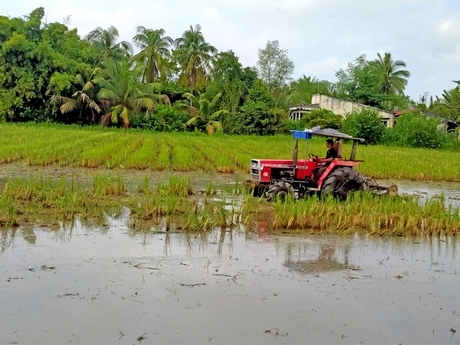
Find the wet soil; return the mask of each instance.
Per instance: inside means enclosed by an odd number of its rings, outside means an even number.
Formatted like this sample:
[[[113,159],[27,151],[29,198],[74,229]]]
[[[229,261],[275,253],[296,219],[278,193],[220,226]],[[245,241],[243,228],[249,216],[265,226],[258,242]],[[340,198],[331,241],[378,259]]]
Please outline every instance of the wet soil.
[[[450,182],[428,181],[420,182],[422,181],[396,180],[379,180],[378,183],[382,185],[387,185],[396,184],[400,194],[416,195],[421,197],[422,200],[442,195],[445,197],[445,202],[448,206],[450,204],[456,207],[460,207],[460,183]]]
[[[137,234],[129,232],[122,218],[112,220],[106,229],[86,228],[78,225],[73,229],[54,231],[41,228],[0,229],[0,303],[1,309],[0,344],[61,344],[65,343],[98,344],[420,344],[460,344],[460,274],[460,265],[458,239],[394,238],[387,239],[362,236],[345,237],[268,234],[262,222],[256,232],[217,230],[209,234],[149,233]]]
[[[150,183],[155,184],[167,182],[168,179],[172,174],[186,177],[190,179],[195,189],[205,189],[211,181],[217,187],[222,188],[228,186],[234,185],[236,181],[243,181],[248,177],[234,173],[210,173],[194,171],[192,172],[170,171],[131,170],[119,169],[107,169],[101,168],[93,169],[85,168],[44,166],[46,167],[26,166],[15,164],[2,165],[0,172],[0,187],[3,188],[4,184],[8,178],[38,178],[42,176],[47,179],[54,179],[58,180],[63,177],[69,178],[73,177],[78,184],[85,186],[92,187],[94,176],[118,176],[124,179],[127,185],[128,190],[135,190],[139,183],[147,177]]]

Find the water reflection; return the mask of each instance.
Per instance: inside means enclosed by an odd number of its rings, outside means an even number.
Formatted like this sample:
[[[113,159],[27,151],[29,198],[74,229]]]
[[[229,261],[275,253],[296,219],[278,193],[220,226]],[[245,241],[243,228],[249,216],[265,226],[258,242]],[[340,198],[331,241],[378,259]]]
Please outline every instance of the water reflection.
[[[2,253],[6,251],[9,247],[13,246],[16,235],[19,229],[15,228],[13,229],[0,229],[0,253]]]
[[[272,253],[281,259],[280,264],[290,270],[305,274],[314,274],[352,269],[370,258],[380,261],[389,256],[403,260],[414,261],[420,260],[434,264],[439,261],[456,261],[459,240],[457,236],[452,237],[442,236],[438,238],[431,238],[423,236],[398,238],[383,238],[366,235],[344,236],[333,236],[289,235],[278,236],[270,234],[267,222],[259,224],[255,232],[242,228],[218,228],[210,232],[189,233],[185,234],[166,231],[162,232],[153,231],[135,232],[127,227],[126,222],[130,211],[126,209],[117,214],[107,214],[104,221],[93,223],[77,219],[71,222],[63,222],[53,227],[23,227],[0,230],[0,253],[4,253],[9,248],[19,247],[25,244],[33,246],[40,242],[40,237],[51,239],[58,243],[70,243],[75,235],[88,235],[97,236],[99,243],[104,243],[104,235],[116,239],[118,245],[123,246],[140,242],[144,246],[151,248],[151,252],[157,250],[165,257],[182,255],[202,257],[213,256],[219,257],[237,255],[242,258],[253,258],[257,255],[268,255]],[[50,235],[43,237],[42,233]],[[137,240],[132,242],[129,238]]]
[[[27,241],[30,244],[35,244],[37,239],[37,238],[33,229],[28,227],[24,227],[26,228],[22,228],[21,231],[22,236],[26,242]]]
[[[195,254],[202,254],[206,255],[208,253],[216,255],[220,257],[224,254],[230,254],[233,252],[234,240],[234,236],[244,233],[238,229],[234,229],[222,227],[206,233],[202,232],[198,233],[187,233],[178,235],[177,233],[167,233],[165,236],[165,250],[164,255],[167,256],[172,254],[171,240],[172,236],[179,242],[175,244],[176,249],[178,245],[183,239],[187,255],[191,256]]]
[[[351,248],[349,244],[342,245],[327,243],[311,242],[302,244],[291,242],[285,245],[285,259],[284,266],[292,270],[301,272],[306,274],[315,273],[320,273],[344,270],[345,269],[350,268],[348,259]]]

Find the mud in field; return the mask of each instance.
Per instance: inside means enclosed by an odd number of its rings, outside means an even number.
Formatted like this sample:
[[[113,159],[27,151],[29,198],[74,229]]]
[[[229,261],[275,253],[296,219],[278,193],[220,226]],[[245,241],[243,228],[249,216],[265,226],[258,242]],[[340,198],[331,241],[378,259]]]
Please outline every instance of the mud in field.
[[[46,229],[25,228],[0,230],[0,303],[1,309],[0,344],[61,344],[66,343],[95,344],[417,344],[460,344],[460,253],[458,239],[444,238],[439,240],[391,238],[271,235],[266,232],[263,222],[255,232],[217,230],[207,235],[192,235],[161,233],[132,234],[124,225],[124,218],[113,219],[108,229],[89,229],[78,226],[72,230],[50,231]]]
[[[92,187],[94,177],[99,176],[106,176],[119,177],[123,178],[129,191],[135,190],[140,182],[147,178],[153,185],[166,182],[172,174],[189,178],[195,190],[203,190],[212,182],[216,188],[223,188],[234,185],[236,181],[243,181],[247,176],[234,173],[209,173],[193,171],[194,172],[166,171],[135,170],[113,169],[99,169],[55,167],[48,166],[44,167],[39,167],[23,166],[15,164],[1,165],[0,176],[0,188],[2,188],[8,178],[38,178],[41,176],[46,179],[53,179],[58,180],[63,177],[69,179],[73,177],[77,184],[84,186]]]
[[[398,186],[399,192],[401,194],[415,195],[420,196],[422,200],[442,195],[445,197],[445,203],[458,207],[460,207],[460,183],[450,182],[426,181],[427,182],[403,180],[379,180],[378,183],[382,185],[390,185],[394,183]]]

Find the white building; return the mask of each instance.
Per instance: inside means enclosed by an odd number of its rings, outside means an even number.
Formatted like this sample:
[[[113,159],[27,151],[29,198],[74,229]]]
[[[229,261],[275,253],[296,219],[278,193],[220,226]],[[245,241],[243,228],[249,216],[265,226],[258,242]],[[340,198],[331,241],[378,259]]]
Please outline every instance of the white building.
[[[324,109],[329,110],[338,115],[345,117],[350,113],[367,109],[378,112],[384,124],[388,127],[394,127],[394,113],[377,108],[329,96],[321,94],[316,94],[312,96],[312,105],[307,105],[295,106],[290,108],[290,120],[300,120],[304,114],[309,112],[314,109]]]

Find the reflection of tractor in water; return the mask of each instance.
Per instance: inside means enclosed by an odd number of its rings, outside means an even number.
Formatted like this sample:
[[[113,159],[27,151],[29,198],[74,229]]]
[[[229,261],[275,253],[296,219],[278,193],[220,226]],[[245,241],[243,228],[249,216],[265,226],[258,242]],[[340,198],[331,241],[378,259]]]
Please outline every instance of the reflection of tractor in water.
[[[284,266],[292,270],[306,274],[317,273],[322,273],[346,270],[346,269],[350,268],[349,263],[349,258],[350,246],[341,246],[325,243],[313,243],[302,250],[303,244],[289,243],[286,246],[285,259]],[[341,260],[335,256],[340,256],[340,249],[343,249],[343,260]],[[301,257],[313,254],[314,253],[314,258],[309,259]],[[298,259],[297,260],[293,258],[297,252]],[[316,253],[319,249],[319,254]]]
[[[295,199],[300,199],[306,196],[316,194],[324,196],[332,195],[343,201],[350,192],[358,191],[385,192],[389,194],[397,193],[397,187],[393,185],[389,187],[384,187],[358,173],[354,168],[361,162],[356,159],[356,151],[357,143],[365,141],[359,138],[355,138],[332,129],[323,129],[316,127],[311,130],[299,131],[291,131],[295,142],[293,150],[293,158],[288,160],[274,159],[252,159],[250,163],[251,183],[254,188],[254,196],[260,197],[264,196],[271,201],[278,199],[284,200],[287,195],[291,195]],[[309,153],[309,159],[298,159],[298,139],[305,139],[307,143],[305,152],[308,153],[308,141],[314,136],[336,138],[335,149],[338,153],[337,158],[327,160],[319,158]],[[344,159],[341,154],[342,148],[341,139],[352,140],[353,144],[350,159]]]

